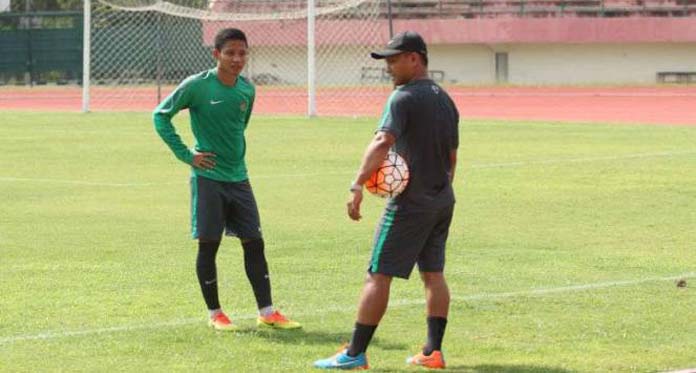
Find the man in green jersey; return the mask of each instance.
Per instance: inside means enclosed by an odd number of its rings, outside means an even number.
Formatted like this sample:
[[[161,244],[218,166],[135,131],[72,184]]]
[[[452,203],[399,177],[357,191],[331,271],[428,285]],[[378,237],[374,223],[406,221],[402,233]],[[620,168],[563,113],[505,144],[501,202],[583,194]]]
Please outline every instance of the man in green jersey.
[[[244,253],[245,271],[254,293],[259,311],[257,325],[267,327],[286,329],[300,328],[300,324],[287,318],[272,307],[271,288],[257,205],[249,182],[245,160],[246,143],[244,133],[250,119],[255,97],[255,89],[251,82],[240,74],[246,63],[248,48],[246,36],[241,30],[230,28],[221,30],[215,37],[213,55],[217,62],[216,68],[188,77],[154,110],[153,117],[156,131],[178,159],[192,166],[191,185],[191,221],[193,238],[198,240],[199,249],[196,264],[196,271],[205,302],[209,310],[209,325],[218,330],[230,331],[238,329],[223,312],[219,303],[215,259],[223,233],[240,238]],[[182,141],[172,124],[171,120],[181,109],[188,109],[193,134],[196,142],[193,149],[189,149]]]

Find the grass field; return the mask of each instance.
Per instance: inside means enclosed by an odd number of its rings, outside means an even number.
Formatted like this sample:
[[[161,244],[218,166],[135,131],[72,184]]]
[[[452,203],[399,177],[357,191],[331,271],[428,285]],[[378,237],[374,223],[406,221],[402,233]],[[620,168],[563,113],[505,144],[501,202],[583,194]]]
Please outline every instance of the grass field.
[[[175,160],[153,130],[148,114],[93,114],[0,112],[0,285],[0,371],[223,371],[228,372],[309,371],[313,360],[328,356],[349,338],[369,254],[372,233],[384,201],[367,198],[361,223],[350,222],[344,212],[348,186],[375,125],[375,120],[276,118],[255,117],[248,132],[248,161],[264,227],[276,305],[305,324],[301,332],[267,332],[254,330],[254,300],[243,271],[241,248],[236,240],[224,240],[218,262],[222,304],[247,330],[236,334],[218,334],[205,327],[205,308],[194,276],[195,244],[189,237],[187,167]],[[536,372],[661,371],[696,366],[696,127],[621,126],[580,124],[462,121],[460,163],[455,184],[458,200],[448,248],[447,276],[454,296],[444,350],[451,370],[465,372]],[[378,372],[405,371],[404,359],[424,343],[425,327],[421,283],[414,275],[410,281],[394,281],[391,306],[369,350],[371,367]],[[185,115],[180,116],[177,128],[191,144]],[[685,288],[675,287],[675,278],[695,279]]]

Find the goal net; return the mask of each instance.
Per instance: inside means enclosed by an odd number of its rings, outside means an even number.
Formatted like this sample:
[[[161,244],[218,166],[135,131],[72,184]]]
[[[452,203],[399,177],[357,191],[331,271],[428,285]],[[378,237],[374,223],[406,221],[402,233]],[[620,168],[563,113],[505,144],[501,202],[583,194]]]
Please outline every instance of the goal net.
[[[244,74],[258,87],[255,113],[276,114],[307,114],[310,100],[309,87],[316,86],[316,115],[379,115],[368,102],[383,100],[387,85],[382,62],[369,59],[369,51],[388,41],[388,20],[383,15],[386,5],[380,0],[314,0],[314,12],[308,12],[308,1],[234,0],[92,0],[89,93],[89,110],[150,110],[186,77],[216,66],[211,54],[215,34],[223,28],[234,27],[245,31],[249,42],[250,54]],[[308,22],[314,18],[314,36],[308,34]],[[308,62],[313,49],[315,64]]]

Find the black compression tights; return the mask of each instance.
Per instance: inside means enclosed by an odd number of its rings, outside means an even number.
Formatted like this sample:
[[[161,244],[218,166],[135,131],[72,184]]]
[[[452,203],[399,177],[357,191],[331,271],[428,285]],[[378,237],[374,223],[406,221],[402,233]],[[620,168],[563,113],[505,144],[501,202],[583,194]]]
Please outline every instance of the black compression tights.
[[[259,239],[243,240],[242,244],[244,252],[244,259],[246,275],[252,287],[257,303],[259,309],[272,305],[271,290],[268,267],[264,251],[264,241],[260,237]]]
[[[221,241],[204,242],[199,241],[199,249],[196,264],[196,272],[204,299],[209,310],[214,310],[220,308],[218,293],[216,270],[216,255]]]

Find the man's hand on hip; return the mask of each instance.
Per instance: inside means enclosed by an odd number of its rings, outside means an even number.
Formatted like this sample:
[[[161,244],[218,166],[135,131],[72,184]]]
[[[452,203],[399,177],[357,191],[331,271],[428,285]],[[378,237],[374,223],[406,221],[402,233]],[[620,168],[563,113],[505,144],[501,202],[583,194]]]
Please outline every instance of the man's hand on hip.
[[[199,153],[194,151],[194,157],[192,163],[193,166],[200,169],[213,169],[215,166],[215,159],[216,155],[214,153],[204,152]]]

